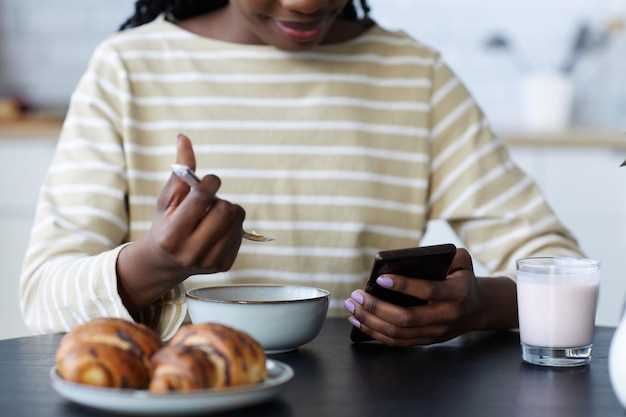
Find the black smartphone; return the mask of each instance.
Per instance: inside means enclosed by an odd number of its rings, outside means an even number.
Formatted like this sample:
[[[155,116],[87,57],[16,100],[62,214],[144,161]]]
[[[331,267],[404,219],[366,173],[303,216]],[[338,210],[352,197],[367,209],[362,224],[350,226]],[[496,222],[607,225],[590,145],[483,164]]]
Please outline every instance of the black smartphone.
[[[382,274],[396,274],[419,279],[436,280],[442,280],[446,279],[450,265],[456,253],[456,247],[453,243],[383,251],[377,253],[374,260],[370,276],[364,290],[380,299],[402,306],[409,307],[424,305],[425,301],[415,297],[389,290],[378,285],[375,280]],[[367,341],[372,339],[353,326],[351,334],[352,341],[357,342]]]

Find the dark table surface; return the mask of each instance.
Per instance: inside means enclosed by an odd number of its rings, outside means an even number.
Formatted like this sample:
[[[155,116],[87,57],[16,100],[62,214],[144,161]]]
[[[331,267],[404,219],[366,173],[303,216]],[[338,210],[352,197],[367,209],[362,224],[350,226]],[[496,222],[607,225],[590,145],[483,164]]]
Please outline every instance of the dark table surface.
[[[349,342],[350,325],[343,319],[328,319],[316,340],[295,351],[270,357],[290,365],[295,370],[295,377],[276,398],[265,403],[234,411],[218,414],[222,416],[324,417],[349,416],[461,416],[465,417],[514,416],[596,416],[601,417],[626,416],[611,387],[608,372],[608,351],[614,328],[596,327],[592,360],[588,366],[568,369],[542,368],[524,364],[520,358],[519,335],[514,332],[487,332],[473,333],[439,345],[398,349],[375,344],[354,345]],[[108,414],[71,403],[55,392],[50,383],[49,373],[61,335],[44,335],[4,340],[0,341],[0,415],[10,417],[26,416],[31,417],[103,416]]]

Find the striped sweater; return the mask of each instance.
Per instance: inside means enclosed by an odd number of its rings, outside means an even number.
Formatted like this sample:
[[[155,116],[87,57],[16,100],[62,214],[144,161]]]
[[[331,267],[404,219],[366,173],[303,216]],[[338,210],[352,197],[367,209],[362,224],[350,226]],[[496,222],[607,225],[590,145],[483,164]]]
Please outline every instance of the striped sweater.
[[[547,205],[536,185],[513,163],[470,94],[436,52],[405,35],[374,26],[358,38],[341,44],[323,45],[307,52],[285,52],[269,46],[236,44],[198,37],[161,18],[151,23],[112,35],[98,46],[74,93],[51,167],[41,191],[31,238],[24,262],[20,290],[22,314],[35,333],[66,331],[97,316],[130,317],[117,292],[116,259],[122,247],[149,231],[158,193],[169,177],[177,133],[187,134],[194,144],[199,175],[216,174],[222,179],[220,197],[242,205],[247,212],[244,227],[275,237],[277,241],[262,244],[244,241],[231,272],[192,277],[156,302],[144,320],[167,340],[186,318],[185,289],[205,284],[257,282],[303,284],[331,290],[330,316],[343,315],[342,301],[355,289],[363,286],[376,251],[419,245],[429,219],[446,219],[473,255],[495,274],[512,274],[514,259],[535,254],[579,254],[578,246]]]

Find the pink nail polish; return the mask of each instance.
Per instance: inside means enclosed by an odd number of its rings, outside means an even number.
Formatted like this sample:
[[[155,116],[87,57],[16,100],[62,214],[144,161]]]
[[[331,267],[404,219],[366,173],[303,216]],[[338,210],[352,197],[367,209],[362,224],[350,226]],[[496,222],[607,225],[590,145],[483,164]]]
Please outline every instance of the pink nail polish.
[[[391,288],[393,285],[393,280],[389,277],[385,275],[381,275],[383,276],[379,276],[376,281],[378,285],[379,285],[384,288]]]
[[[362,305],[364,300],[363,296],[360,292],[356,291],[353,291],[351,294],[351,298],[360,305]]]
[[[353,314],[355,310],[355,306],[354,305],[350,299],[346,299],[344,302],[344,306],[348,312],[349,311],[352,315]]]
[[[361,324],[357,319],[352,316],[348,318],[348,320],[354,327],[359,328],[360,328]]]

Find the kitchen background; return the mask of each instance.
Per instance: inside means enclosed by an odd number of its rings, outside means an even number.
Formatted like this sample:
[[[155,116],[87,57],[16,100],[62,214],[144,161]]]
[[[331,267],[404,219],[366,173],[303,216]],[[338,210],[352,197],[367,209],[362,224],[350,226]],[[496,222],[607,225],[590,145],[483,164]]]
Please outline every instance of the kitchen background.
[[[470,89],[489,117],[493,126],[509,146],[515,160],[538,181],[558,215],[576,235],[589,256],[603,261],[603,279],[597,323],[601,325],[616,325],[620,317],[626,290],[626,277],[622,264],[626,241],[626,168],[618,169],[626,154],[623,137],[626,127],[626,0],[369,0],[373,17],[384,26],[405,31],[442,52],[444,58]],[[82,73],[95,46],[122,23],[133,12],[134,0],[0,0],[0,189],[0,275],[4,288],[0,297],[0,338],[30,334],[20,320],[17,297],[18,276],[39,185],[51,157],[58,128],[58,117],[62,116],[72,91]],[[445,225],[434,223],[425,243],[455,240]],[[31,174],[15,175],[19,168],[30,168]]]

